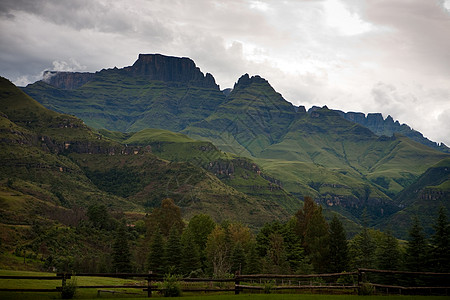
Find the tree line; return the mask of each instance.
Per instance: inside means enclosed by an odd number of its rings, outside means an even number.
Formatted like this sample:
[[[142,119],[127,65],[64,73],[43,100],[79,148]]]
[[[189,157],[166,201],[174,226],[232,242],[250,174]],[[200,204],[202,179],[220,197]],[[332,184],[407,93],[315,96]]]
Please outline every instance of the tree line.
[[[434,226],[435,232],[431,238],[427,239],[420,224],[420,219],[414,218],[407,242],[401,243],[393,235],[391,231],[381,232],[363,226],[361,232],[349,240],[340,219],[335,214],[330,222],[325,221],[321,208],[311,197],[305,197],[304,204],[289,221],[283,223],[276,221],[265,224],[256,234],[245,224],[230,222],[216,223],[210,216],[203,214],[195,215],[186,224],[182,219],[180,210],[171,199],[164,199],[160,207],[154,209],[146,218],[140,239],[130,243],[130,228],[123,222],[116,228],[116,235],[112,249],[112,269],[116,272],[144,272],[151,271],[161,274],[178,274],[183,276],[224,278],[236,273],[247,274],[267,273],[284,274],[335,273],[350,271],[360,268],[376,268],[386,270],[398,270],[450,272],[450,228],[445,209],[441,206]]]
[[[159,207],[155,208],[143,218],[109,211],[105,205],[93,204],[87,209],[77,209],[77,222],[66,226],[37,219],[30,228],[29,234],[23,238],[28,242],[15,247],[15,255],[40,265],[43,270],[74,272],[153,272],[163,274],[168,273],[194,277],[227,277],[238,272],[245,274],[267,273],[282,274],[335,273],[353,271],[359,268],[371,268],[394,270],[450,272],[450,230],[446,209],[442,206],[436,215],[433,235],[427,238],[418,218],[414,218],[407,241],[397,240],[389,230],[383,232],[368,228],[366,221],[358,234],[349,239],[337,214],[328,222],[323,218],[322,207],[309,197],[305,197],[303,206],[286,222],[275,221],[266,224],[256,232],[244,224],[228,221],[218,224],[210,216],[203,214],[194,215],[188,222],[182,219],[180,208],[170,199],[164,199]]]

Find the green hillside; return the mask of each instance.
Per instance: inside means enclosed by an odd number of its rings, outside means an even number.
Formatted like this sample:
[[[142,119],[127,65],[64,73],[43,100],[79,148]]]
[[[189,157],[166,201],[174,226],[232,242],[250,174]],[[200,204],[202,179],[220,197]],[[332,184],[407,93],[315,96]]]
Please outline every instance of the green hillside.
[[[245,193],[234,188],[227,184],[234,173],[229,173],[222,183],[215,175],[201,167],[201,163],[195,162],[195,156],[176,162],[176,158],[190,151],[189,147],[193,145],[203,153],[209,149],[216,154],[206,158],[216,161],[231,159],[231,155],[218,151],[212,144],[192,140],[185,136],[165,131],[143,132],[128,136],[116,133],[109,133],[110,138],[93,131],[77,118],[47,110],[8,81],[2,78],[0,84],[0,101],[1,162],[0,182],[6,194],[17,194],[20,200],[12,206],[10,196],[2,197],[5,204],[3,211],[5,222],[18,218],[13,208],[34,198],[45,206],[54,206],[69,209],[97,204],[103,204],[115,210],[143,212],[151,207],[158,206],[163,198],[170,197],[181,207],[186,218],[198,213],[208,213],[218,221],[227,219],[241,221],[254,226],[260,226],[271,219],[284,219],[288,217],[288,211],[275,200],[281,193],[287,200],[294,200],[284,191],[266,199],[261,196],[268,193]],[[177,149],[164,146],[156,152],[161,158],[152,153],[151,140],[163,146],[177,141]],[[261,190],[269,190],[270,182],[262,178],[251,181],[261,183]],[[22,222],[31,223],[31,218],[24,218]],[[29,216],[34,214],[28,211]]]
[[[182,132],[198,139],[210,140],[222,149],[250,157],[263,167],[264,172],[275,178],[280,178],[283,186],[287,191],[301,199],[305,196],[310,195],[327,208],[337,211],[354,220],[358,220],[365,207],[368,211],[373,224],[401,209],[391,200],[395,195],[414,181],[428,167],[449,155],[432,149],[401,136],[379,137],[363,126],[343,119],[339,114],[325,107],[309,113],[299,111],[295,113],[289,103],[282,98],[265,80],[258,77],[243,76],[238,82],[225,103],[219,106],[215,112],[203,121],[191,125]]]
[[[57,88],[42,81],[37,82],[26,87],[24,91],[48,108],[55,111],[74,115],[80,118],[89,126],[95,128],[105,128],[110,130],[126,132],[137,131],[147,128],[159,128],[161,124],[165,124],[164,128],[173,131],[179,131],[185,128],[188,124],[202,120],[214,111],[217,106],[224,101],[225,97],[216,86],[208,87],[203,87],[188,83],[172,82],[167,82],[156,80],[149,81],[143,76],[130,76],[122,69],[111,69],[95,73],[94,78],[79,88],[69,90]]]
[[[440,207],[443,206],[450,211],[450,158],[446,158],[429,168],[415,181],[396,196],[393,200],[403,209],[382,222],[379,226],[381,228],[398,228],[398,232],[399,236],[406,237],[409,229],[412,223],[411,216],[418,216],[424,229],[427,234],[431,234],[433,231],[432,224],[434,224],[434,219]]]

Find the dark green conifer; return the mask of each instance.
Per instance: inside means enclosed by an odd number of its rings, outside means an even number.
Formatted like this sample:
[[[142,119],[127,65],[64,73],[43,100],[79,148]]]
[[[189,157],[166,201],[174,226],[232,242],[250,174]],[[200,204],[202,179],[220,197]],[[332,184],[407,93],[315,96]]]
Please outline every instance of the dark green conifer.
[[[116,235],[115,241],[113,247],[112,260],[113,258],[113,271],[117,273],[124,273],[131,272],[132,268],[130,258],[130,251],[128,241],[128,236],[125,223],[122,223],[118,228]]]
[[[377,248],[377,268],[384,270],[398,270],[400,266],[400,262],[401,253],[399,247],[398,240],[391,234],[393,233],[389,230],[382,234],[383,235],[380,242]]]
[[[445,208],[441,206],[438,213],[438,217],[433,227],[435,232],[431,239],[432,248],[431,253],[431,264],[434,271],[439,272],[450,272],[450,227],[448,219],[446,213]]]
[[[181,274],[181,253],[182,247],[181,249],[180,233],[177,227],[173,226],[170,231],[168,239],[166,245],[166,258],[165,262],[167,268],[166,273],[177,274]]]
[[[150,245],[150,251],[148,259],[148,270],[161,275],[165,273],[165,245],[161,231],[157,228],[153,233]]]
[[[426,271],[428,268],[428,250],[429,250],[423,229],[417,216],[415,216],[412,221],[413,221],[412,227],[409,230],[409,236],[408,241],[406,246],[405,265],[406,269],[410,271]]]
[[[261,260],[258,254],[257,248],[255,243],[251,243],[249,246],[248,251],[246,258],[247,258],[245,268],[243,269],[243,273],[246,274],[256,274],[260,272],[261,270]]]
[[[241,244],[242,243],[236,243],[236,244],[233,249],[231,255],[231,271],[233,274],[237,272],[241,273],[242,275],[242,271],[246,268],[246,258],[244,250]]]
[[[198,248],[194,241],[193,237],[191,233],[185,230],[181,237],[181,243],[182,247],[181,252],[181,274],[188,276],[192,271],[195,271],[201,268],[201,263]]]
[[[349,266],[348,243],[346,237],[346,233],[341,222],[335,213],[330,224],[330,260],[329,271],[332,272],[337,273],[349,270]]]

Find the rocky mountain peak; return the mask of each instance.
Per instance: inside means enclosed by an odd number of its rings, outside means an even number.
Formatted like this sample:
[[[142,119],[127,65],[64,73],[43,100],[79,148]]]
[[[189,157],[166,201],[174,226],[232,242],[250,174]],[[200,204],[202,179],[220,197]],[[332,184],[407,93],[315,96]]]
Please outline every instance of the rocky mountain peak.
[[[265,79],[259,76],[260,75],[255,75],[251,77],[246,73],[240,77],[237,83],[235,84],[233,89],[245,88],[246,87],[256,83],[261,84],[266,84],[270,86],[269,82]]]
[[[133,65],[122,69],[115,68],[111,69],[104,69],[98,72],[91,73],[48,71],[44,72],[43,81],[55,87],[68,90],[76,89],[100,76],[104,76],[110,73],[118,73],[125,76],[141,76],[150,80],[154,80],[168,82],[176,82],[185,84],[189,84],[200,87],[211,88],[219,90],[219,86],[217,85],[213,76],[209,73],[203,74],[200,70],[190,58],[184,58],[166,56],[159,54],[139,54],[138,59]]]
[[[204,75],[191,59],[186,57],[180,58],[178,57],[166,56],[159,54],[139,54],[138,60],[131,66],[123,69],[130,75],[135,76],[144,76],[151,80],[156,80],[168,82],[173,82],[192,83],[197,86],[218,88],[212,75],[208,73]]]

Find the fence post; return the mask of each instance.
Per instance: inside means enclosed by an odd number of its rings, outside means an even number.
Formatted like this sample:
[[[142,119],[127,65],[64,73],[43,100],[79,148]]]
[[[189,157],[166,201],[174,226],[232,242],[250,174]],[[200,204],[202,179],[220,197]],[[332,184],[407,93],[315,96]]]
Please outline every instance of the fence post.
[[[241,272],[237,271],[235,273],[235,295],[239,295],[239,291],[240,292],[238,285],[240,284],[239,276],[240,278],[240,273]]]
[[[66,273],[63,273],[62,276],[62,288],[63,290],[66,285]]]
[[[147,297],[152,297],[151,282],[151,277],[152,271],[149,271],[149,274],[147,278]]]

